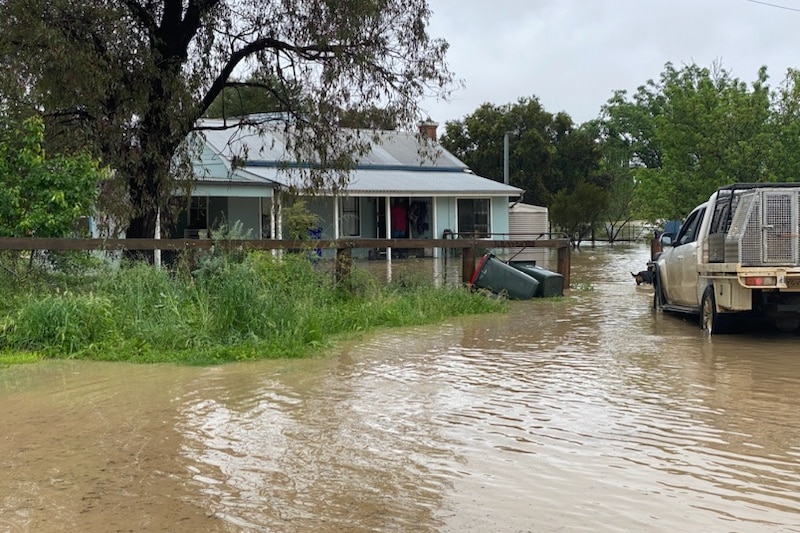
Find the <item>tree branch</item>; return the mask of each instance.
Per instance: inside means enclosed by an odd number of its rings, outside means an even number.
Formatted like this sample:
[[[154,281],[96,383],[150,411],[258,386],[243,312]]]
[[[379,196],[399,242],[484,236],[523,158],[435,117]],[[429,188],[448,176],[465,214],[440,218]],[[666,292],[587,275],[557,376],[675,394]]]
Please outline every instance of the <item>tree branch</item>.
[[[177,50],[188,50],[190,44],[200,27],[204,18],[221,0],[190,0],[183,20],[180,25],[180,29],[178,33],[180,38],[176,42]]]
[[[148,10],[136,0],[123,0],[123,4],[127,7],[133,17],[141,23],[147,29],[148,33],[151,37],[155,34],[157,27],[155,21]]]
[[[349,51],[364,46],[364,43],[360,43],[345,45],[332,45],[322,46],[316,45],[298,46],[273,38],[265,37],[260,38],[233,52],[231,56],[218,75],[202,100],[198,112],[198,117],[203,114],[228,83],[228,79],[238,64],[248,57],[262,51],[270,49],[294,54],[300,58],[310,61],[325,61],[333,59],[340,55],[344,55]]]

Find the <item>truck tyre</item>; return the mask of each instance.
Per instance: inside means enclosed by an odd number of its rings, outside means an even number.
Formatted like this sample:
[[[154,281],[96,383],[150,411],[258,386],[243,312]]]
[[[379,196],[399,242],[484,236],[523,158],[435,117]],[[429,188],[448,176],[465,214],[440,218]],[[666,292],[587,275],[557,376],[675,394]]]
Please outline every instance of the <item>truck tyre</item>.
[[[726,314],[721,314],[717,312],[716,307],[715,296],[713,286],[709,285],[704,291],[701,304],[700,327],[710,335],[729,333],[732,321],[732,317]]]

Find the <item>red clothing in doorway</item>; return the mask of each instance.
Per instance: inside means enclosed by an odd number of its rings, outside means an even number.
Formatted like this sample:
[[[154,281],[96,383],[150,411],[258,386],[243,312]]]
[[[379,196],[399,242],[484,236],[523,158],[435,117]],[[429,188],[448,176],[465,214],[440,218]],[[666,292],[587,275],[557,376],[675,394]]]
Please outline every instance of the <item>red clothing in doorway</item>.
[[[392,237],[397,238],[406,237],[406,233],[408,225],[407,212],[407,208],[404,204],[397,202],[391,206],[391,219]]]

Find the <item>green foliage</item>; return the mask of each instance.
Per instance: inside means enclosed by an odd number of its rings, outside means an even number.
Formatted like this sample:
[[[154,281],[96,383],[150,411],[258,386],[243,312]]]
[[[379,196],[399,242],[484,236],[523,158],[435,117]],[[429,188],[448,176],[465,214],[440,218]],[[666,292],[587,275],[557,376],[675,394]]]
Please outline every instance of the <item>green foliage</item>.
[[[296,240],[308,240],[311,232],[319,227],[321,220],[319,216],[312,212],[307,208],[305,200],[301,198],[295,198],[290,204],[282,209],[282,213],[284,229],[284,234],[286,238]]]
[[[71,356],[79,351],[89,349],[100,343],[113,346],[115,339],[110,302],[107,298],[91,294],[76,294],[68,293],[53,295],[45,295],[20,307],[11,325],[6,333],[5,348],[28,351],[45,351]]]
[[[351,107],[341,111],[339,121],[340,126],[347,128],[363,129],[394,130],[398,127],[396,119],[389,110],[375,106],[367,106],[365,107]]]
[[[772,95],[767,84],[766,67],[760,70],[755,81],[748,86],[717,65],[710,69],[689,65],[679,69],[668,63],[658,81],[649,80],[629,100],[624,92],[617,92],[604,108],[599,125],[599,138],[607,170],[637,186],[624,217],[634,216],[653,221],[679,218],[703,201],[718,187],[731,182],[792,181],[798,177],[800,157],[793,152],[798,143],[793,137],[798,130],[796,115],[792,117],[800,92],[795,91],[790,77],[778,95]],[[630,188],[612,191],[612,196],[628,197]],[[771,101],[777,96],[778,106]]]
[[[231,79],[227,85],[214,100],[205,112],[205,116],[209,118],[231,118],[264,113],[277,113],[289,111],[285,103],[286,99],[273,92],[276,86],[280,86],[281,82],[267,73],[259,72],[242,81]],[[285,89],[295,98],[302,92],[298,85],[286,81]]]
[[[564,191],[558,193],[550,208],[550,214],[552,223],[566,233],[573,242],[580,243],[597,225],[608,203],[608,192],[596,185],[588,183],[580,183],[571,194]]]
[[[186,141],[202,116],[278,110],[292,131],[291,154],[294,160],[317,163],[305,176],[305,187],[315,190],[343,184],[355,155],[366,146],[366,139],[340,134],[340,114],[343,109],[366,109],[380,104],[396,126],[413,127],[423,115],[418,105],[425,95],[446,96],[454,79],[444,60],[448,44],[427,34],[430,11],[427,1],[401,0],[362,0],[343,2],[312,0],[223,0],[180,2],[172,0],[6,0],[0,3],[0,64],[5,75],[0,78],[0,99],[14,114],[28,115],[39,109],[48,110],[48,147],[86,148],[115,170],[115,190],[124,189],[124,194],[110,195],[108,204],[126,227],[127,237],[153,237],[158,213],[165,213],[179,178],[192,179],[192,145]],[[275,115],[249,118],[263,127]],[[256,81],[245,86],[233,74]]]
[[[510,184],[525,189],[525,202],[548,206],[556,194],[562,191],[571,192],[581,182],[599,183],[598,164],[600,155],[590,130],[576,127],[565,112],[553,115],[543,109],[537,98],[521,98],[517,103],[500,106],[486,103],[461,121],[447,121],[445,134],[441,137],[441,144],[468,165],[476,174],[499,181],[503,181],[504,155],[504,136],[509,133],[509,162]]]
[[[70,290],[54,290],[45,273],[35,284],[12,283],[9,270],[0,270],[0,285],[5,301],[0,313],[0,361],[27,360],[18,354],[56,358],[64,357],[141,362],[174,362],[182,364],[213,364],[237,360],[303,356],[319,352],[340,336],[360,333],[374,328],[424,324],[459,315],[505,310],[505,304],[459,288],[434,288],[432,283],[414,279],[384,285],[362,271],[355,270],[347,287],[337,284],[330,274],[298,254],[285,254],[280,260],[268,253],[255,252],[232,260],[223,255],[214,269],[202,269],[195,277],[183,278],[140,263],[95,273],[88,284],[86,277],[68,276],[59,278],[58,284],[66,283]]]
[[[98,194],[98,186],[105,174],[87,152],[82,152],[69,156],[47,157],[42,145],[44,138],[44,123],[37,117],[31,117],[18,126],[0,123],[0,189],[4,190],[0,198],[0,236],[13,237],[33,236],[40,237],[61,237],[70,234],[78,217],[89,215]]]
[[[247,257],[247,252],[237,241],[252,238],[252,230],[245,231],[242,222],[238,220],[231,225],[223,221],[217,228],[211,231],[211,239],[214,244],[210,250],[197,252],[196,257],[197,268],[193,274],[201,276],[217,272],[225,268],[225,265],[231,262],[241,262]]]
[[[769,181],[782,182],[791,182],[800,180],[800,70],[794,69],[789,69],[784,80],[771,97],[772,109],[771,123],[775,129],[774,136],[770,139],[768,159],[766,163]]]

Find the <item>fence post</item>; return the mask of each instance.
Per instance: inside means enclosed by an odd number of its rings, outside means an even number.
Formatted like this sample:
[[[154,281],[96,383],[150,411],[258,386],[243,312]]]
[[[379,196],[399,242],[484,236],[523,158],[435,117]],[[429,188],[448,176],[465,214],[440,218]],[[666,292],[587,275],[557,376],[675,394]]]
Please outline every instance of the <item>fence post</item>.
[[[570,288],[571,254],[571,247],[568,243],[566,246],[559,247],[557,251],[557,265],[558,273],[563,276],[563,280],[564,288]]]
[[[352,248],[337,248],[335,259],[334,271],[335,273],[335,279],[337,283],[349,283],[352,264]]]
[[[657,253],[663,251],[661,243],[657,236],[654,236],[650,242],[650,260],[654,260]]]
[[[473,242],[471,246],[462,248],[462,282],[465,284],[469,284],[475,268],[475,243]]]

